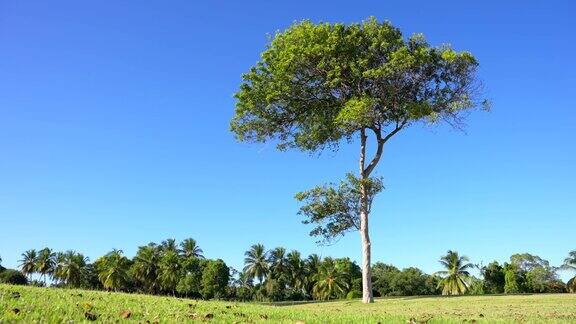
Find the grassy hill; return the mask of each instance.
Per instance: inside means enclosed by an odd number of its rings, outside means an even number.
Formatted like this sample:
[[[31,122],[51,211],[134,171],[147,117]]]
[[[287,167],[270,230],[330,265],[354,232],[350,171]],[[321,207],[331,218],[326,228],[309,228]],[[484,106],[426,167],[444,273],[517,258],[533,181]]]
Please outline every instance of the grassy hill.
[[[255,322],[268,321],[294,323],[298,322],[313,323],[340,322],[392,323],[423,322],[436,323],[472,321],[485,322],[576,322],[576,294],[504,296],[422,297],[387,298],[378,299],[374,304],[364,305],[357,300],[316,303],[266,305],[254,303],[244,303],[221,301],[200,301],[169,297],[81,290],[0,285],[0,322],[24,321],[61,322],[103,321],[107,322],[126,320],[147,323],[167,323],[193,321],[236,322]]]

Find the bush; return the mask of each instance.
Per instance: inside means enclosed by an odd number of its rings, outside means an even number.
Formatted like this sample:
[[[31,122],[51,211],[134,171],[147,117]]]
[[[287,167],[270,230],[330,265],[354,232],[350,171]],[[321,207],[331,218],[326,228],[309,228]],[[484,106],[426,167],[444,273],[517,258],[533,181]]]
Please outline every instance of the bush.
[[[566,284],[568,292],[572,293],[576,293],[576,277],[572,277]]]
[[[7,269],[0,273],[0,283],[3,283],[17,285],[26,285],[27,283],[27,279],[20,271],[12,269]]]
[[[201,280],[201,294],[204,299],[209,299],[216,298],[218,299],[226,297],[226,289],[230,278],[229,269],[221,259],[216,260],[205,260],[205,265],[203,269]]]
[[[357,299],[362,297],[362,292],[358,290],[352,290],[346,295],[346,299]]]

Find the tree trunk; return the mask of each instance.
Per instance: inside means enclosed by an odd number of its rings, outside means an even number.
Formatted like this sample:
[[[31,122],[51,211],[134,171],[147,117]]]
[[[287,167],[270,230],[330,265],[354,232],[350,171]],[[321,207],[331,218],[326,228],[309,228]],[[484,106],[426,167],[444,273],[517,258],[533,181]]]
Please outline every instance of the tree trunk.
[[[364,128],[361,131],[361,139],[360,168],[360,177],[362,181],[360,182],[361,198],[360,225],[360,230],[362,249],[362,291],[363,295],[362,299],[363,303],[372,303],[373,301],[372,287],[371,256],[371,246],[369,234],[368,219],[368,193],[366,189],[366,184],[365,180],[367,180],[369,176],[365,170],[365,159],[366,143],[367,137]]]

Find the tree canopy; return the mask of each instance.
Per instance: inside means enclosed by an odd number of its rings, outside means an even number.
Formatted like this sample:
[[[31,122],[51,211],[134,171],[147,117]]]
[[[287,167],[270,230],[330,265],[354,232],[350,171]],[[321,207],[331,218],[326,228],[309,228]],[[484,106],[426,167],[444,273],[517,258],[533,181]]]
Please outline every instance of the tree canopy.
[[[458,112],[477,106],[479,83],[475,81],[475,72],[479,62],[468,51],[459,52],[446,45],[435,47],[429,45],[422,34],[417,34],[405,39],[399,29],[388,22],[380,23],[373,17],[361,23],[349,25],[324,23],[316,24],[306,21],[296,23],[283,32],[277,32],[261,56],[261,60],[243,76],[243,82],[237,94],[236,112],[230,127],[240,141],[264,141],[272,138],[278,140],[278,148],[283,149],[295,147],[305,150],[316,150],[329,146],[336,147],[341,138],[351,139],[354,134],[362,129],[373,129],[379,142],[384,142],[397,131],[414,122],[424,120],[431,121],[444,120],[454,123],[459,123]],[[391,127],[386,134],[386,127]]]

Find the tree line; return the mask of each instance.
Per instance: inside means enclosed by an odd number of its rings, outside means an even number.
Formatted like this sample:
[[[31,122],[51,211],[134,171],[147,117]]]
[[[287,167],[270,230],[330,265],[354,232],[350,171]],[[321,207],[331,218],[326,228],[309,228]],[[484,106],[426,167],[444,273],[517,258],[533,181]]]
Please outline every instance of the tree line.
[[[261,244],[255,244],[245,252],[244,267],[240,271],[230,267],[221,259],[206,259],[201,248],[194,239],[188,238],[178,244],[174,239],[167,239],[158,244],[153,242],[139,247],[134,258],[128,258],[121,250],[115,249],[91,262],[82,254],[74,251],[56,252],[49,248],[38,250],[33,249],[22,253],[18,269],[6,269],[0,266],[0,282],[4,283],[129,292],[207,299],[225,299],[247,301],[286,301],[344,299],[360,298],[362,294],[362,269],[347,257],[341,258],[321,257],[315,253],[304,258],[297,250],[287,251],[283,246],[268,250]],[[576,250],[570,252],[563,265],[554,268],[547,260],[527,253],[512,255],[509,261],[502,264],[495,261],[485,265],[471,263],[468,258],[452,250],[438,260],[443,269],[433,274],[427,274],[415,267],[400,269],[392,265],[378,262],[373,265],[373,295],[378,296],[448,295],[477,294],[554,293],[576,292],[575,277],[564,283],[558,277],[558,270],[571,270],[576,272]],[[472,269],[479,269],[480,277],[470,274]]]

